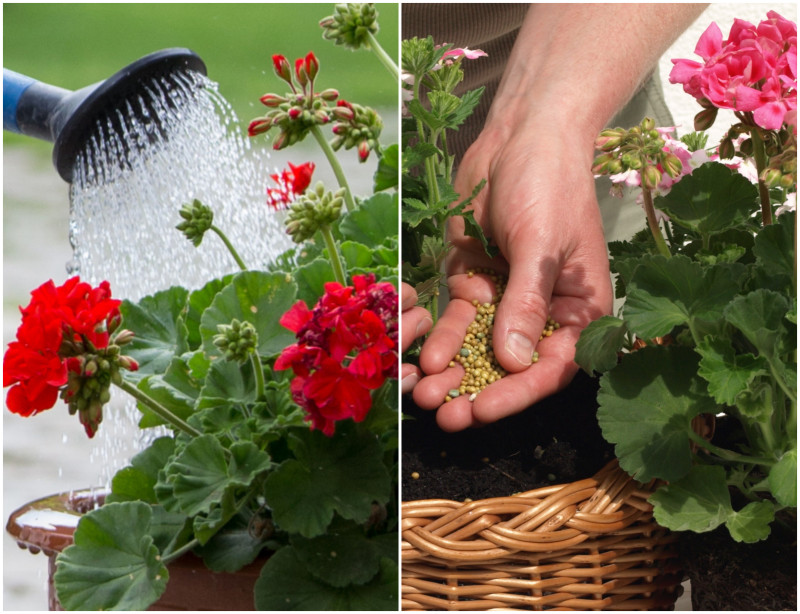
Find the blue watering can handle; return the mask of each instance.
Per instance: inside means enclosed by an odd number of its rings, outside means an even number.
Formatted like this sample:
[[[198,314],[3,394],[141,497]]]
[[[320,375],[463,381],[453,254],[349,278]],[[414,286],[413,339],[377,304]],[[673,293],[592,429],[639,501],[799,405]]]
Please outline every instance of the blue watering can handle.
[[[3,129],[17,133],[21,132],[16,119],[18,104],[20,99],[23,94],[29,87],[38,81],[5,68],[3,70]]]

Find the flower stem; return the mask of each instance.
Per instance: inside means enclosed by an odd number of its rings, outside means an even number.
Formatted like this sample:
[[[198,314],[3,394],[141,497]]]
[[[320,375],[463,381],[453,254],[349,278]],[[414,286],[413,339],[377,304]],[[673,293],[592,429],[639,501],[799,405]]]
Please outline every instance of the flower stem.
[[[775,464],[775,461],[767,458],[755,457],[743,455],[717,446],[708,441],[694,431],[690,429],[688,433],[691,440],[718,457],[723,460],[731,462],[752,464],[766,466],[770,467]]]
[[[254,371],[256,383],[256,399],[260,400],[264,398],[265,392],[265,383],[263,369],[260,358],[256,352],[252,352],[250,356],[251,363]]]
[[[214,231],[218,235],[225,245],[242,271],[247,270],[247,268],[243,261],[227,237],[219,228],[214,225],[210,225],[210,230]]]
[[[642,187],[643,198],[645,207],[646,216],[649,228],[654,239],[659,252],[667,258],[671,258],[671,253],[665,241],[660,229],[656,216],[651,192],[649,189]]]
[[[767,155],[764,141],[758,128],[755,127],[750,130],[751,139],[753,144],[753,154],[757,172],[759,197],[761,206],[762,220],[763,225],[766,226],[773,224],[772,212],[768,188],[761,177],[767,165]]]
[[[166,553],[162,555],[162,563],[166,565],[193,549],[195,546],[199,545],[199,540],[196,538],[194,538],[181,547],[174,551],[170,553]]]
[[[384,66],[389,72],[396,82],[399,78],[399,72],[395,63],[382,47],[372,33],[368,31],[367,36],[371,48]]]
[[[168,409],[137,388],[136,386],[123,379],[115,385],[144,405],[155,414],[169,424],[193,437],[198,437],[203,434],[195,429]]]
[[[325,242],[330,257],[333,270],[336,281],[343,285],[346,285],[346,278],[336,243],[330,228],[327,224],[320,228],[320,232]]]
[[[317,141],[330,164],[337,179],[339,186],[345,189],[345,201],[348,211],[355,211],[355,203],[344,172],[333,150],[330,145],[324,137],[317,125],[313,125],[310,130],[311,133]]]

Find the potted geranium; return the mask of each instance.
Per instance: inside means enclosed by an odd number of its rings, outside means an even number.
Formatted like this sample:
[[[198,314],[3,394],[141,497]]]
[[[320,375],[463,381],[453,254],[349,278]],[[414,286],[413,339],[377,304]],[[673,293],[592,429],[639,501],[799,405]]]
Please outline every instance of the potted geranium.
[[[661,130],[646,118],[638,127],[603,130],[597,141],[596,174],[609,175],[617,191],[625,184],[638,186],[649,226],[630,241],[610,244],[611,266],[617,277],[617,296],[626,300],[619,314],[594,321],[581,335],[575,360],[587,371],[601,373],[598,418],[604,437],[613,444],[621,466],[639,481],[658,480],[661,485],[650,498],[657,522],[673,530],[706,533],[720,527],[730,542],[752,544],[780,531],[784,549],[796,550],[797,426],[796,363],[796,24],[771,11],[758,26],[736,19],[727,40],[713,22],[696,45],[703,62],[676,60],[669,80],[682,85],[704,107],[695,118],[695,130],[707,129],[721,109],[733,109],[737,120],[717,146],[706,152],[704,135],[695,132],[676,140],[673,127]],[[757,594],[760,581],[750,583],[740,575],[760,564],[752,560],[737,568],[732,555],[716,552],[720,566],[736,571],[735,586],[716,589],[732,609],[770,609],[796,606],[793,570],[780,570],[791,584],[788,600],[744,601],[746,592]],[[695,607],[716,609],[701,599],[698,576],[692,576]]]
[[[183,592],[202,601],[179,603],[192,610],[213,607],[202,588],[222,591],[220,609],[333,609],[394,610],[397,606],[397,292],[397,147],[380,148],[381,118],[370,108],[344,101],[337,90],[320,88],[320,63],[313,51],[291,63],[282,54],[273,56],[274,71],[289,91],[260,97],[269,112],[249,125],[250,136],[271,132],[275,150],[287,147],[311,134],[319,143],[340,184],[334,190],[312,181],[314,163],[296,164],[273,176],[266,200],[286,213],[286,230],[297,245],[261,270],[249,268],[223,233],[226,220],[215,220],[211,208],[196,200],[183,206],[178,229],[196,246],[221,238],[242,271],[214,279],[195,291],[175,286],[134,302],[115,298],[107,281],[94,286],[75,277],[60,285],[48,281],[32,292],[16,337],[4,356],[4,386],[11,386],[6,403],[12,412],[29,417],[50,408],[61,398],[80,420],[90,438],[98,429],[113,386],[135,398],[142,413],[141,428],[163,426],[168,434],[155,439],[115,475],[104,497],[74,497],[63,510],[81,517],[76,527],[53,527],[55,535],[30,544],[24,518],[17,516],[8,525],[18,540],[50,552],[57,605],[66,609],[147,609],[172,588],[171,571],[198,558],[207,575],[187,574],[200,584]],[[396,69],[376,41],[377,15],[374,5],[338,5],[334,15],[321,21],[325,37],[352,48],[372,48],[396,78]],[[361,161],[378,159],[374,194],[361,198],[352,193],[334,151],[355,148]],[[218,578],[244,569],[250,579],[244,602]],[[321,129],[333,127],[330,143]],[[51,509],[56,497],[39,505]]]

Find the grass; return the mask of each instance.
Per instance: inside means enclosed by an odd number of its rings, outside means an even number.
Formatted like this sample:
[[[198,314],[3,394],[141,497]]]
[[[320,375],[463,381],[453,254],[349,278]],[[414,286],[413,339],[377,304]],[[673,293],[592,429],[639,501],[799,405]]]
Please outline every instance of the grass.
[[[364,50],[353,52],[322,38],[319,20],[333,13],[334,4],[295,3],[220,4],[216,3],[144,4],[111,3],[3,4],[3,41],[4,67],[50,84],[72,90],[103,80],[130,63],[151,52],[172,47],[186,47],[197,53],[206,63],[209,77],[218,83],[221,94],[230,102],[243,124],[261,114],[260,96],[267,92],[283,93],[287,90],[272,70],[272,54],[283,54],[292,61],[313,50],[320,61],[319,88],[337,88],[343,98],[376,108],[396,107],[399,89],[374,55]],[[398,3],[378,3],[380,29],[377,38],[386,51],[397,61],[399,40]],[[4,131],[4,145],[17,145],[34,140]],[[31,144],[48,152],[49,147]]]

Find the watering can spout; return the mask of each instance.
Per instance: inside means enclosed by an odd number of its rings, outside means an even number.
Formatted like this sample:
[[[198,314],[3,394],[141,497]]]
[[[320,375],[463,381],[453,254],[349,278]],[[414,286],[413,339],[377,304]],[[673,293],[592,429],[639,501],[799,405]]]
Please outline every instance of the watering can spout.
[[[189,49],[175,48],[152,53],[131,64],[104,81],[73,91],[40,82],[32,78],[3,68],[3,129],[54,143],[53,161],[58,173],[68,182],[72,182],[75,162],[95,130],[98,119],[109,118],[113,121],[119,121],[118,117],[129,113],[138,106],[129,103],[140,97],[156,78],[170,79],[190,71],[206,75],[206,68],[202,60]],[[150,116],[147,110],[142,109],[145,115]]]

